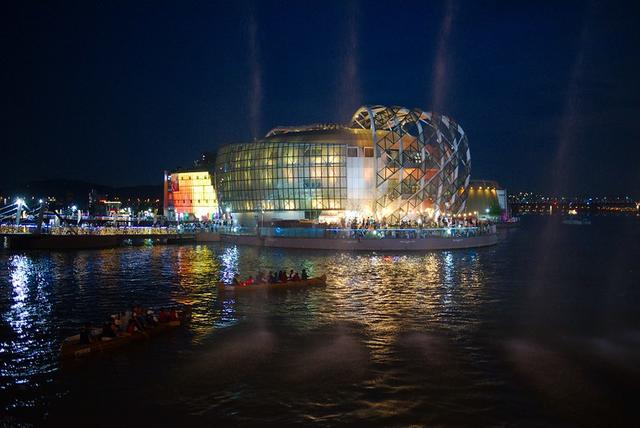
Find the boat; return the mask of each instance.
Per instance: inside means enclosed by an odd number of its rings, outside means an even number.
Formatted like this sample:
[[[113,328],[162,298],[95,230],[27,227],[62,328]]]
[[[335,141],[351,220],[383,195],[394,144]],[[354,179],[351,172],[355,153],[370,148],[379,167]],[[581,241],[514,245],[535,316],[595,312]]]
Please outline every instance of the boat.
[[[119,348],[137,342],[142,341],[174,329],[184,324],[188,319],[189,314],[187,310],[179,312],[179,319],[160,323],[153,327],[148,328],[140,332],[130,333],[123,333],[122,335],[112,338],[100,338],[101,329],[93,329],[92,332],[94,339],[91,343],[83,344],[79,343],[80,338],[79,334],[66,338],[61,345],[60,358],[64,360],[84,357]]]
[[[573,217],[568,217],[570,218],[566,218],[563,220],[563,224],[570,225],[591,225],[591,220],[587,218]]]
[[[260,291],[258,290],[267,291],[272,291],[296,289],[300,289],[308,287],[326,286],[326,274],[319,277],[310,278],[306,280],[292,281],[288,281],[284,283],[256,283],[249,285],[231,285],[220,282],[218,284],[218,290],[226,292],[241,292]]]

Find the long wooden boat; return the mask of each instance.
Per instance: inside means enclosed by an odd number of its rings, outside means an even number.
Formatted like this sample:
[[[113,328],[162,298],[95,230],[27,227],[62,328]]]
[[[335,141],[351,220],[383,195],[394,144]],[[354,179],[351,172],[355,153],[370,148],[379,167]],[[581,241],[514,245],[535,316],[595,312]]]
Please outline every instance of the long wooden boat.
[[[268,291],[272,291],[292,289],[299,289],[309,287],[326,286],[326,274],[319,277],[310,278],[306,280],[294,281],[288,281],[284,283],[256,283],[249,285],[231,285],[220,282],[218,284],[218,288],[220,291],[231,292],[235,292]]]
[[[65,339],[62,344],[60,354],[60,359],[70,359],[88,356],[118,348],[137,342],[142,341],[174,329],[184,324],[187,320],[188,315],[180,314],[180,319],[173,321],[163,322],[154,327],[148,328],[143,331],[130,334],[124,333],[120,336],[112,338],[101,338],[97,335],[90,344],[79,344],[80,335],[71,336]]]

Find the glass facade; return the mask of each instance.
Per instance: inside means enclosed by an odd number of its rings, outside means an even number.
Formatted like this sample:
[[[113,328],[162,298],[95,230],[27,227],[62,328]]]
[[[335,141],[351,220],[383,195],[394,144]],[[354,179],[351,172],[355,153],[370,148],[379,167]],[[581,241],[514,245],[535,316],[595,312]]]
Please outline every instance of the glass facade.
[[[236,212],[345,210],[347,197],[346,144],[260,141],[256,143],[231,145],[221,148],[216,159],[216,188],[219,198],[222,203],[221,209]]]

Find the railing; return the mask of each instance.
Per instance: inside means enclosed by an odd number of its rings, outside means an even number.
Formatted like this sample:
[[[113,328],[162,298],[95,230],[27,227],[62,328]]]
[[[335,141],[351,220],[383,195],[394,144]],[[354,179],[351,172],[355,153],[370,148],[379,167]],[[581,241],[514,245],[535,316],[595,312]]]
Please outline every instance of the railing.
[[[57,235],[169,235],[185,233],[193,233],[193,231],[185,230],[181,228],[171,227],[137,227],[133,226],[123,227],[104,227],[82,226],[78,227],[72,226],[47,226],[43,225],[41,232],[42,234]],[[18,226],[12,225],[0,225],[0,234],[24,234],[35,233],[37,229],[35,225],[22,225]]]
[[[239,236],[252,236],[286,238],[312,238],[335,239],[415,239],[438,238],[465,238],[495,233],[495,226],[487,226],[477,227],[426,228],[413,228],[403,229],[395,228],[373,229],[311,228],[286,228],[228,227],[219,230],[222,233]]]

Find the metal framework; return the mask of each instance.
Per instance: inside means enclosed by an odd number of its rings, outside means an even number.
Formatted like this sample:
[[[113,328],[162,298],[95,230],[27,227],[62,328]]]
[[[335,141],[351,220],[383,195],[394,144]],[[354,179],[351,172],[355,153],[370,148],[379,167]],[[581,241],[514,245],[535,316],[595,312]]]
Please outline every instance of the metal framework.
[[[398,222],[409,216],[433,209],[433,215],[438,216],[441,212],[458,213],[464,209],[470,177],[471,160],[467,137],[461,127],[447,116],[424,112],[418,109],[409,110],[403,107],[363,106],[358,109],[352,119],[351,127],[357,129],[366,129],[371,131],[373,140],[376,161],[376,212],[379,217],[386,217],[387,221]]]

